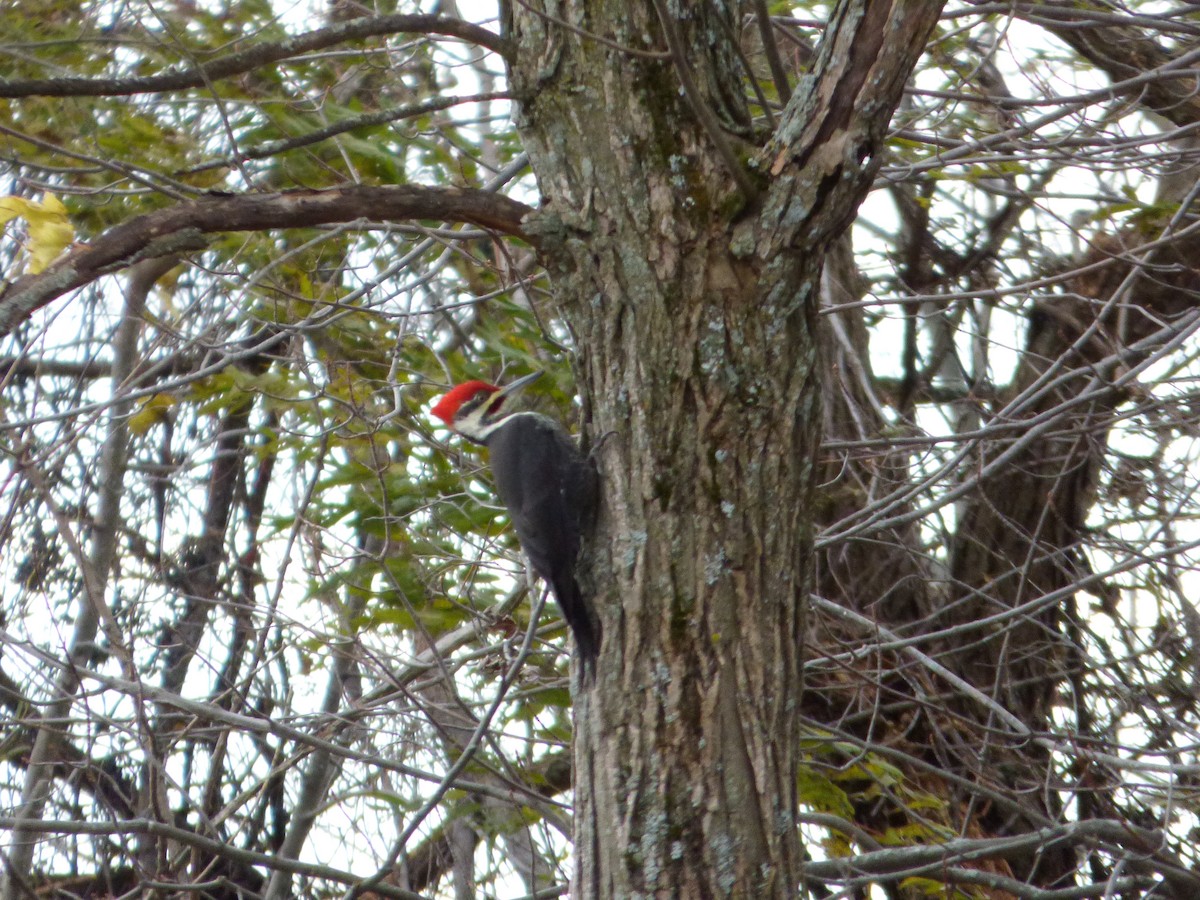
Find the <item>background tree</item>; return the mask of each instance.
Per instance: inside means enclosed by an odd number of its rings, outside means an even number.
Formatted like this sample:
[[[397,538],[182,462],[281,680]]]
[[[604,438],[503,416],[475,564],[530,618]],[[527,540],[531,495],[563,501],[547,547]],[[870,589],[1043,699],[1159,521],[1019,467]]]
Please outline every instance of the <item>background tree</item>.
[[[1196,657],[1194,432],[1196,16],[1166,3],[1062,2],[939,6],[898,0],[727,6],[651,4],[503,4],[497,15],[440,8],[22,4],[4,8],[2,329],[5,591],[0,668],[5,897],[187,891],[202,896],[556,896],[570,879],[577,895],[1195,896]],[[527,583],[476,457],[429,429],[427,401],[449,381],[547,368],[555,375],[546,397],[594,449],[605,499],[583,568],[606,628],[597,686],[568,693],[565,628]]]

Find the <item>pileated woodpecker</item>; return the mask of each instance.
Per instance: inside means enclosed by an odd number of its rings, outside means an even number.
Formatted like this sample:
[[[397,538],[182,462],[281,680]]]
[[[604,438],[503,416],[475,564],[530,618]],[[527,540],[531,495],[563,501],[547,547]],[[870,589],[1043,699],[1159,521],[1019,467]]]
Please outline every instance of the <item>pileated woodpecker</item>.
[[[547,581],[573,634],[586,672],[597,657],[602,636],[599,623],[581,592],[575,576],[581,531],[593,511],[596,499],[595,472],[561,424],[542,414],[510,408],[514,396],[543,373],[537,372],[514,381],[503,389],[483,381],[470,381],[455,387],[440,399],[431,412],[459,435],[489,448],[491,466],[498,496],[506,508],[521,545],[534,571]]]

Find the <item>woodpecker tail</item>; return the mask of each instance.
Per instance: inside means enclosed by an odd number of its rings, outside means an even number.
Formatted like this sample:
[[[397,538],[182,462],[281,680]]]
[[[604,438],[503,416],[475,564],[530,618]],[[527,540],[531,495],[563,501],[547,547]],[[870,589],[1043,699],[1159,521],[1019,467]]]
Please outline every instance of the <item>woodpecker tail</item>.
[[[583,597],[578,584],[572,573],[555,580],[553,586],[554,594],[560,609],[574,636],[584,671],[594,670],[594,664],[599,652],[602,636],[601,625]]]

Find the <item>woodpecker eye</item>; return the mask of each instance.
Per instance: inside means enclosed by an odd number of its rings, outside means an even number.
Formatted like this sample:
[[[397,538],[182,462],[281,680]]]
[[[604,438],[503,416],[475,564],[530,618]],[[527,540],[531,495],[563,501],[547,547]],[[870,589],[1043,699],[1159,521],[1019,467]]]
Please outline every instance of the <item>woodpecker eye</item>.
[[[481,390],[464,402],[458,415],[475,410],[482,405],[489,399],[491,395],[488,391]]]

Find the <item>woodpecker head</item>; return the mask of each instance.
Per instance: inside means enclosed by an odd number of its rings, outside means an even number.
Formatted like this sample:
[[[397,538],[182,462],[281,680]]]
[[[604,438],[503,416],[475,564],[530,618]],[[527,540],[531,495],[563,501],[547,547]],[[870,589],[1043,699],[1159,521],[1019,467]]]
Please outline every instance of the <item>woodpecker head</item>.
[[[542,372],[538,371],[514,381],[502,389],[492,384],[477,380],[460,384],[444,395],[432,409],[432,414],[443,421],[455,432],[477,443],[485,443],[489,435],[507,419],[514,411],[512,400],[522,389],[540,377]]]

